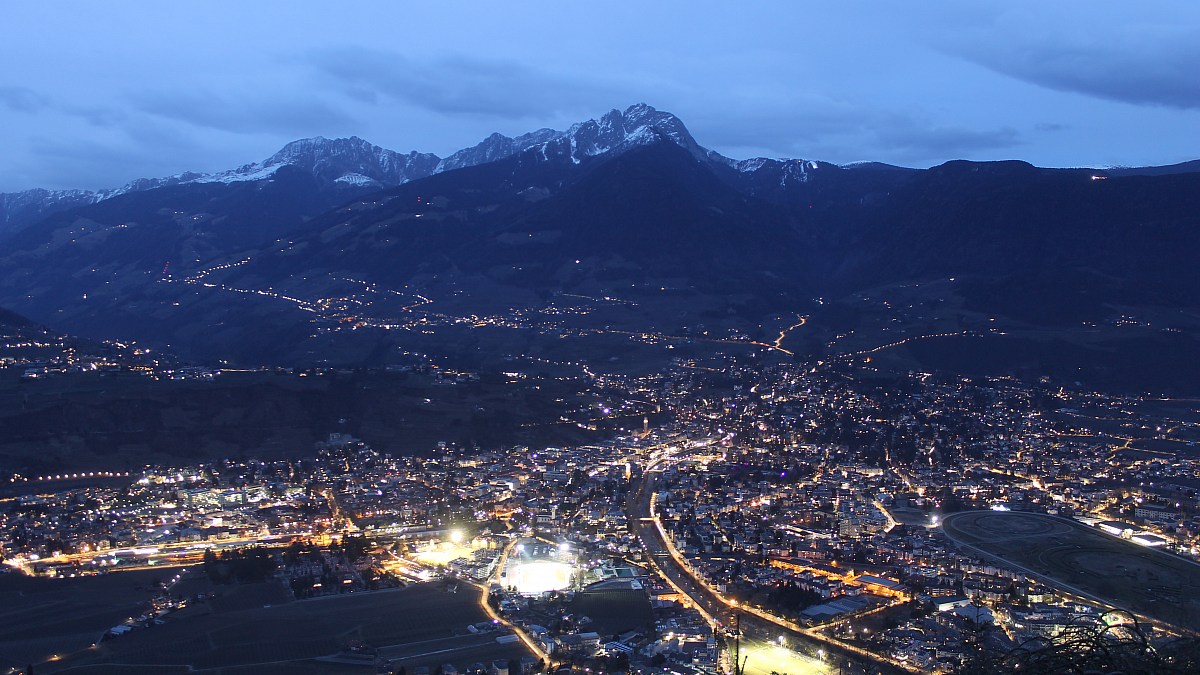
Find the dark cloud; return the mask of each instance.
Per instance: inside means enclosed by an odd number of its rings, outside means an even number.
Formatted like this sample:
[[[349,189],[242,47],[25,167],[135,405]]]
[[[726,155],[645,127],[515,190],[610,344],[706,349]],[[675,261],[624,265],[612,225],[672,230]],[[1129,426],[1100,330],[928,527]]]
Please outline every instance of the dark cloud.
[[[810,102],[806,105],[793,109],[752,110],[740,115],[712,119],[697,127],[699,142],[723,148],[764,151],[780,157],[798,157],[815,159],[858,157],[917,165],[939,162],[949,158],[970,158],[992,151],[1004,150],[1024,144],[1025,140],[1015,128],[1004,126],[996,128],[941,124],[918,112],[896,112],[842,101]]]
[[[464,115],[508,119],[544,118],[556,114],[573,113],[630,99],[629,91],[579,73],[567,77],[512,61],[456,55],[427,60],[411,59],[395,53],[377,49],[346,47],[310,52],[303,61],[318,74],[319,79],[357,101],[376,104],[391,100],[445,115]]]
[[[70,104],[61,104],[56,106],[56,109],[65,114],[81,118],[89,124],[98,127],[111,127],[121,125],[130,118],[124,110],[103,106],[89,106]]]
[[[133,104],[142,112],[199,127],[240,134],[262,132],[306,135],[322,129],[326,134],[354,128],[354,119],[343,111],[316,98],[300,98],[292,95],[267,98],[263,95],[245,94],[230,96],[197,90],[189,91],[165,91],[159,90],[131,97]]]
[[[906,120],[900,123],[873,129],[872,134],[878,141],[877,146],[883,151],[893,155],[920,157],[973,157],[979,153],[1011,148],[1023,144],[1022,136],[1010,126],[992,129],[976,129],[953,126],[928,125]]]
[[[125,113],[112,107],[84,105],[64,102],[26,87],[0,86],[0,106],[14,112],[29,114],[51,112],[79,118],[95,126],[112,126],[125,118]]]
[[[843,102],[825,101],[810,101],[801,103],[745,108],[740,110],[718,109],[696,117],[696,130],[699,142],[722,146],[744,147],[765,146],[784,152],[806,152],[815,143],[824,142],[833,137],[859,135],[871,128],[878,115],[871,110]]]
[[[137,177],[151,177],[169,175],[180,172],[175,153],[195,154],[198,150],[185,140],[160,138],[153,144],[140,144],[122,136],[115,138],[76,138],[36,137],[29,139],[29,149],[40,161],[25,164],[26,177],[33,184],[51,188],[76,188],[83,186],[98,188],[115,188]],[[123,175],[114,171],[114,167],[131,167],[137,167],[134,174]]]
[[[1058,91],[1071,92],[1108,100],[1138,105],[1152,105],[1192,110],[1200,108],[1200,30],[1191,30],[1186,33],[1156,36],[1152,34],[1083,40],[1050,36],[1034,37],[1016,36],[1007,40],[992,39],[961,46],[956,50],[960,56],[996,72],[1030,83]]]
[[[30,113],[36,112],[48,106],[49,102],[46,97],[33,90],[26,87],[14,86],[0,86],[0,106],[15,112]]]

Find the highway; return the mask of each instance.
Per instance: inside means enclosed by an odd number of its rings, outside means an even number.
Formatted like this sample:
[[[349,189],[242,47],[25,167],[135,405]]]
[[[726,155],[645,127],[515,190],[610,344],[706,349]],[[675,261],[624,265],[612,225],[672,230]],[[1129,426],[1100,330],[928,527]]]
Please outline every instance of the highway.
[[[827,654],[832,672],[833,663],[850,665],[844,672],[897,673],[910,670],[901,662],[874,654],[755,608],[740,606],[693,575],[666,537],[655,513],[654,497],[659,469],[677,456],[665,455],[648,463],[640,479],[635,480],[626,503],[626,515],[637,535],[651,565],[667,582],[683,595],[712,622],[717,622],[726,627],[730,626],[734,615],[738,614],[743,636],[759,643],[777,640],[782,633],[785,641],[811,654]],[[771,652],[761,651],[758,656],[763,657]]]

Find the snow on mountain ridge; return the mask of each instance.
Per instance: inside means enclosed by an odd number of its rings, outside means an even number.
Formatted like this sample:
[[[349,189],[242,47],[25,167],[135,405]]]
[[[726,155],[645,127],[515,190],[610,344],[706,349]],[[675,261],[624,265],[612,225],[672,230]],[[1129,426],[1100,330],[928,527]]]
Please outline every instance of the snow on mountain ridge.
[[[800,160],[779,160],[760,158],[736,161],[699,145],[679,117],[639,102],[623,110],[614,109],[597,118],[573,124],[565,131],[543,128],[511,138],[495,132],[476,145],[441,158],[434,154],[413,152],[403,154],[377,146],[358,137],[330,139],[320,136],[295,140],[262,161],[215,173],[186,172],[167,177],[138,179],[118,188],[98,191],[28,191],[0,195],[0,229],[8,222],[18,210],[8,204],[19,204],[26,213],[62,209],[94,203],[123,194],[176,185],[199,183],[231,183],[271,179],[279,169],[289,165],[311,173],[322,185],[349,187],[390,187],[441,172],[492,162],[529,150],[537,150],[544,159],[565,158],[576,164],[586,159],[626,148],[669,139],[700,160],[721,165],[749,174],[769,167],[780,169],[783,181],[807,181],[810,163]]]
[[[435,172],[439,172],[499,160],[525,151],[537,149],[545,156],[566,156],[574,163],[622,148],[666,137],[683,147],[699,159],[729,164],[730,160],[698,145],[680,119],[670,113],[659,111],[643,102],[629,107],[624,111],[614,109],[598,118],[576,123],[564,131],[542,129],[513,138],[494,133],[475,146],[458,151],[442,161]],[[650,130],[655,131],[662,136],[648,136]]]

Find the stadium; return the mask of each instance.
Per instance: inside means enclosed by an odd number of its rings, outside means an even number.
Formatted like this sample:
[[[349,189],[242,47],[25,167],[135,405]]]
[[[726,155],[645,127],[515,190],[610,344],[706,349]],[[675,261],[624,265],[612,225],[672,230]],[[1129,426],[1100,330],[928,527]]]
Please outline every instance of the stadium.
[[[571,588],[577,576],[578,571],[573,561],[573,557],[565,547],[555,547],[536,540],[523,540],[514,549],[507,563],[504,585],[520,595],[537,596],[550,592],[565,590]]]

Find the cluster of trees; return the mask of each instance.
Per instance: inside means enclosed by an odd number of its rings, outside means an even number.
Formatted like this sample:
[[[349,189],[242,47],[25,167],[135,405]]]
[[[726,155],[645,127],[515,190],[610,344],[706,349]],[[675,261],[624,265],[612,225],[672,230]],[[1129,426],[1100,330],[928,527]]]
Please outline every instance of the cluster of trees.
[[[258,546],[244,549],[225,550],[217,554],[210,549],[205,551],[203,562],[203,569],[209,580],[216,584],[243,583],[262,581],[271,576],[277,568],[277,564],[271,552],[267,549]]]
[[[768,600],[773,605],[793,612],[797,612],[814,605],[819,604],[825,600],[818,593],[801,589],[790,583],[778,583],[768,593]]]
[[[330,545],[330,552],[335,555],[341,555],[345,557],[348,562],[353,563],[363,558],[370,547],[370,543],[366,540],[365,536],[359,535],[346,535],[341,539],[340,543],[334,543]]]

